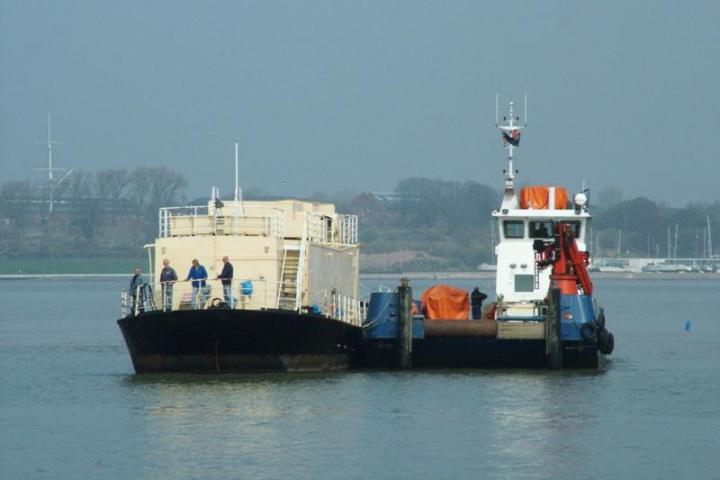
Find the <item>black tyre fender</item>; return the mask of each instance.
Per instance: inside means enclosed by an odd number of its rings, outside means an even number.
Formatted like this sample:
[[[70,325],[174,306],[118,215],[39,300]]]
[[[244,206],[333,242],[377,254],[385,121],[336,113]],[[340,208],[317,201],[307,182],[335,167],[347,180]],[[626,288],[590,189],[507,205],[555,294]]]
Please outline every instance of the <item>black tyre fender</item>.
[[[597,337],[597,346],[599,351],[604,354],[609,354],[613,352],[614,346],[614,338],[613,334],[609,332],[605,329],[599,331]]]
[[[604,309],[600,307],[599,312],[599,313],[595,321],[596,325],[597,323],[598,330],[603,330],[605,327],[606,320],[605,318]]]
[[[603,353],[607,354],[611,354],[613,352],[614,348],[614,336],[611,332],[608,335],[607,347],[605,352]]]
[[[581,325],[580,329],[581,335],[584,339],[589,340],[594,339],[597,334],[597,326],[592,322],[586,322]]]

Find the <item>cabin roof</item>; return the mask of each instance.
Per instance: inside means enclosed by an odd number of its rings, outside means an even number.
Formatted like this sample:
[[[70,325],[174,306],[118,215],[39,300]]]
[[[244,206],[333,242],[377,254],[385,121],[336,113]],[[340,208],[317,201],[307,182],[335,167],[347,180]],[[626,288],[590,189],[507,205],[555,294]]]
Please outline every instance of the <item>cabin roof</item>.
[[[496,210],[492,212],[492,216],[498,218],[527,218],[570,219],[576,219],[589,218],[592,216],[586,211],[578,211],[570,209],[565,209],[561,210],[557,209],[507,209],[507,211],[500,211]]]

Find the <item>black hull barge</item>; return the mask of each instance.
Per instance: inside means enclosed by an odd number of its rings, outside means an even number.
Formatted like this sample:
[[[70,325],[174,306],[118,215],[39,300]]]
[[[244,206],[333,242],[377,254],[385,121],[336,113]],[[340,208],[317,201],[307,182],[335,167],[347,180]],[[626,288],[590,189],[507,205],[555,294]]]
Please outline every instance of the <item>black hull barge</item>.
[[[286,310],[274,310],[206,309],[206,310],[153,311],[123,318],[118,323],[126,342],[136,373],[167,372],[225,373],[276,372],[324,372],[347,369],[361,346],[362,328],[320,315],[304,314]]]
[[[208,373],[243,372],[323,372],[349,368],[361,346],[365,305],[358,297],[359,281],[358,216],[336,213],[335,205],[297,200],[243,201],[237,184],[235,200],[222,200],[214,187],[207,205],[164,207],[159,210],[159,231],[154,243],[147,245],[149,275],[144,276],[138,266],[128,289],[121,292],[121,318],[118,322],[136,373],[167,372]]]

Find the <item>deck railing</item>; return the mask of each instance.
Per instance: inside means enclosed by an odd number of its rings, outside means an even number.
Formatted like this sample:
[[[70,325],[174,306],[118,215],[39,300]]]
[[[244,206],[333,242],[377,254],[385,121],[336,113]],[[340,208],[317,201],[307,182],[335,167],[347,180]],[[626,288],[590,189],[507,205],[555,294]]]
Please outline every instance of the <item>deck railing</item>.
[[[259,310],[280,308],[277,302],[277,291],[281,286],[280,282],[271,282],[261,278],[254,279],[233,279],[229,300],[226,304],[224,288],[220,280],[206,280],[205,287],[192,288],[193,280],[181,280],[164,285],[159,282],[140,284],[131,295],[128,289],[121,290],[121,317],[135,316],[145,312],[183,310],[202,310],[210,308],[225,308]],[[367,313],[364,302],[352,297],[337,293],[326,295],[326,300],[320,305],[306,306],[307,311],[327,316],[354,325],[361,325]]]
[[[358,243],[358,215],[339,215],[339,231],[340,243],[350,245]]]
[[[349,245],[353,245],[357,243],[358,224],[358,217],[355,215],[337,215],[337,225],[333,224],[330,217],[321,214],[308,212],[306,217],[307,235],[308,240],[315,243]]]
[[[355,298],[341,294],[335,293],[331,295],[330,312],[330,316],[346,323],[358,326],[361,326],[367,315],[367,304]]]
[[[283,211],[275,208],[259,207],[244,207],[232,206],[220,208],[210,208],[206,206],[186,206],[182,207],[164,207],[159,210],[159,238],[179,236],[212,235],[251,235],[283,238],[284,232]]]

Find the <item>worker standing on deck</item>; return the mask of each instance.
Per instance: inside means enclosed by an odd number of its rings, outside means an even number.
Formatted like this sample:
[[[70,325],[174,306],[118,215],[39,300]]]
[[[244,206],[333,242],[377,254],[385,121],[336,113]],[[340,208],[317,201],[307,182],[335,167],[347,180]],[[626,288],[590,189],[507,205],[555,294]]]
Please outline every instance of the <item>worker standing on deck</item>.
[[[480,320],[482,316],[482,305],[484,300],[487,299],[487,295],[479,290],[479,287],[476,286],[471,293],[471,300],[472,318],[476,320]]]
[[[134,314],[136,310],[136,306],[139,312],[143,312],[143,294],[142,287],[145,283],[141,273],[141,269],[139,267],[135,267],[133,276],[130,282],[129,290],[131,298],[131,312]]]
[[[165,311],[172,310],[173,285],[178,279],[177,275],[174,269],[169,266],[169,259],[163,259],[163,268],[160,274],[160,279],[163,307]]]
[[[208,277],[207,272],[204,266],[199,264],[198,259],[193,259],[191,268],[186,279],[186,280],[192,280],[192,293],[193,309],[198,309],[204,306],[206,281]],[[201,292],[203,297],[201,300],[200,297]]]
[[[222,283],[224,299],[225,303],[231,307],[229,308],[234,308],[234,305],[232,293],[232,280],[234,273],[233,267],[229,260],[227,256],[222,257],[223,264],[223,268],[221,272],[217,277]]]

